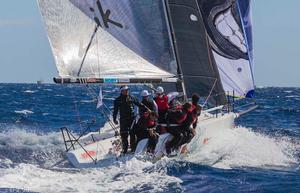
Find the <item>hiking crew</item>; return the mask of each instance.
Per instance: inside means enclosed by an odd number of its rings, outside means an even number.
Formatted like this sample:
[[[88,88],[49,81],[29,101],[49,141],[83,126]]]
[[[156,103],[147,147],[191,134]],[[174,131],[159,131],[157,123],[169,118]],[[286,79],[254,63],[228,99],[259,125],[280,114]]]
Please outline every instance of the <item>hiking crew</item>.
[[[192,125],[192,129],[193,135],[194,137],[196,133],[196,129],[198,121],[198,117],[200,116],[202,109],[202,108],[199,104],[200,96],[196,93],[195,92],[192,96],[192,103],[194,107],[193,114],[194,119],[195,119],[193,124]]]
[[[149,92],[147,90],[143,90],[141,93],[142,98],[141,105],[139,108],[139,113],[140,117],[144,115],[144,113],[149,112],[147,111],[152,111],[156,113],[157,115],[158,111],[158,108],[156,103],[153,99],[152,101],[149,96],[150,96]]]
[[[164,94],[164,90],[163,87],[159,86],[156,91],[157,96],[154,99],[155,103],[156,102],[158,109],[158,123],[164,123],[166,122],[166,118],[165,117],[167,112],[169,108],[168,100],[168,96]]]
[[[135,117],[134,109],[134,105],[140,106],[140,104],[136,98],[130,95],[129,96],[128,86],[121,86],[120,89],[120,96],[115,99],[114,104],[113,116],[113,120],[116,125],[119,124],[117,120],[117,116],[119,112],[120,118],[120,133],[122,144],[122,153],[127,153],[128,147],[128,136],[130,133],[130,145],[132,146],[134,143],[134,137],[132,133],[130,130],[133,124]]]
[[[201,109],[199,105],[194,108],[193,105],[188,111],[187,116],[183,123],[182,124],[182,131],[183,138],[178,146],[186,144],[191,142],[192,138],[195,136],[196,132],[197,123],[198,119],[198,114],[200,113]]]
[[[195,135],[198,118],[201,111],[201,107],[198,103],[200,98],[198,94],[193,94],[192,99],[192,103],[187,102],[183,105],[176,105],[171,109],[169,109],[168,98],[164,93],[164,89],[161,87],[157,87],[157,96],[152,100],[149,98],[150,94],[146,89],[141,92],[142,100],[140,104],[137,99],[129,94],[127,86],[120,86],[120,96],[115,99],[114,103],[113,120],[115,124],[119,124],[117,118],[118,112],[120,115],[120,132],[122,144],[122,153],[127,153],[128,147],[128,135],[130,135],[130,147],[132,151],[134,151],[138,142],[145,138],[149,139],[148,151],[153,152],[158,140],[158,136],[155,131],[155,129],[159,122],[166,130],[166,131],[173,135],[173,139],[166,143],[166,150],[169,155],[172,149],[177,149],[182,145],[190,142]],[[134,124],[135,115],[134,110],[134,105],[139,106],[139,119],[135,125]],[[158,114],[158,120],[156,119]]]
[[[166,143],[166,150],[168,154],[172,152],[170,151],[173,149],[178,149],[184,139],[184,136],[183,131],[184,133],[183,125],[186,124],[185,122],[188,116],[188,113],[192,111],[192,104],[190,103],[185,103],[184,105],[180,106],[173,110],[170,110],[167,115],[167,128],[166,126],[167,132],[168,132],[173,135],[173,139],[170,141]]]
[[[143,139],[149,138],[148,151],[152,153],[153,153],[157,142],[158,140],[158,136],[155,132],[155,127],[157,126],[157,122],[156,120],[157,116],[155,112],[146,112],[140,118],[134,128],[134,133],[137,138],[134,148],[135,148],[138,143]]]

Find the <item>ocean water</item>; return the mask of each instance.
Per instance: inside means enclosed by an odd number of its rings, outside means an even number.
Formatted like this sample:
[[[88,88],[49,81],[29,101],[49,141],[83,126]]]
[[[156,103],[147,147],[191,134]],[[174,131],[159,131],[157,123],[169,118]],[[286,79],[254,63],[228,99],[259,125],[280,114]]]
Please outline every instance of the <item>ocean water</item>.
[[[155,163],[133,158],[126,161],[114,162],[104,167],[93,169],[75,169],[67,162],[63,162],[57,167],[50,167],[57,162],[64,159],[64,146],[59,128],[63,126],[68,126],[77,134],[86,127],[87,122],[96,119],[96,125],[91,129],[95,130],[104,126],[105,120],[95,107],[96,103],[93,99],[93,93],[83,86],[67,86],[48,84],[41,85],[27,84],[0,84],[0,192],[160,192],[300,192],[300,88],[257,88],[257,101],[260,108],[238,119],[236,129],[222,130],[218,136],[218,140],[200,148],[194,148],[190,156],[179,158],[165,158]],[[114,97],[118,95],[117,89],[113,87],[104,87],[104,101],[108,106],[112,106]],[[131,93],[138,94],[140,87],[131,88]],[[91,87],[96,93],[98,87]]]

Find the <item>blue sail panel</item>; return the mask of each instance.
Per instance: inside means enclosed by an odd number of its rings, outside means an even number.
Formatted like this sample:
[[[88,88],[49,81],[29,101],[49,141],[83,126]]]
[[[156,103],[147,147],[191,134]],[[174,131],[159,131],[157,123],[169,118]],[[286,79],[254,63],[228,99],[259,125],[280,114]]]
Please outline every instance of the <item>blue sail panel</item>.
[[[253,40],[252,25],[251,6],[251,0],[239,0],[237,1],[240,13],[242,23],[244,30],[245,35],[247,40],[248,51],[251,62],[251,65],[253,65]]]

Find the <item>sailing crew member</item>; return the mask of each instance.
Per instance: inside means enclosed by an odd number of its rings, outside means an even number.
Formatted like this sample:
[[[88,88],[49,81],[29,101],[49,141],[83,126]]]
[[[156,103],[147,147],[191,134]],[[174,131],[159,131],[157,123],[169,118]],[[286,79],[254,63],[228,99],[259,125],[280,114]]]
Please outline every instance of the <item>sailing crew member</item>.
[[[157,114],[154,112],[146,112],[140,118],[134,128],[134,133],[137,138],[137,140],[135,146],[142,140],[147,138],[149,139],[148,150],[151,153],[153,153],[157,142],[158,140],[158,136],[155,131],[155,129],[157,125]]]
[[[177,107],[177,109],[173,111],[169,111],[167,117],[167,132],[168,132],[173,135],[173,139],[170,141],[166,143],[166,151],[169,155],[170,154],[172,149],[178,149],[181,144],[182,144],[182,140],[184,139],[184,135],[183,133],[184,131],[182,127],[185,120],[187,119],[188,113],[192,111],[193,109],[193,107],[191,103],[187,102],[181,107]]]
[[[141,105],[139,108],[139,114],[141,118],[145,113],[147,113],[149,111],[156,112],[154,113],[158,114],[158,108],[156,102],[153,100],[149,98],[150,94],[147,90],[143,90],[141,93],[142,98]]]
[[[192,128],[193,137],[192,138],[194,137],[196,133],[196,129],[198,121],[198,117],[200,116],[202,109],[202,108],[199,104],[200,97],[199,94],[195,93],[192,96],[192,103],[194,107],[193,113],[192,117],[193,116],[194,121],[192,126],[193,130]]]
[[[117,120],[117,116],[119,112],[120,118],[120,133],[122,144],[122,153],[127,153],[128,147],[128,136],[130,133],[130,146],[134,145],[134,140],[135,138],[130,130],[132,128],[135,117],[134,109],[134,105],[140,106],[140,104],[137,99],[129,94],[128,86],[125,85],[120,87],[120,96],[115,99],[114,104],[113,116],[113,120],[116,125],[119,124]]]
[[[186,118],[182,124],[182,130],[183,138],[179,145],[180,146],[184,144],[186,144],[190,143],[193,138],[194,137],[196,133],[196,129],[198,120],[198,115],[200,115],[201,110],[201,106],[199,105],[198,104],[195,108],[193,107],[190,108],[187,113],[187,117]]]
[[[192,95],[192,104],[194,107],[199,106],[201,107],[199,104],[200,97],[199,94],[195,93]]]
[[[167,112],[169,108],[168,100],[168,96],[164,94],[164,90],[163,87],[159,86],[158,88],[157,86],[156,92],[157,96],[154,99],[155,103],[156,102],[158,109],[158,123],[165,123],[166,121],[166,117],[165,117]]]

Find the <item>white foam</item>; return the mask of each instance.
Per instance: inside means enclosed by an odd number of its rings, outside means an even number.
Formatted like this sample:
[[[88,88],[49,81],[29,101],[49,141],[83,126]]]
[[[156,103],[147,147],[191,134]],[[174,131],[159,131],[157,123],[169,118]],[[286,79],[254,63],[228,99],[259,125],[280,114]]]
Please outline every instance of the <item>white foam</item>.
[[[277,139],[261,134],[254,132],[250,129],[242,127],[231,129],[221,129],[210,139],[209,139],[207,144],[203,144],[203,141],[197,140],[193,140],[191,145],[192,151],[187,160],[192,162],[210,165],[220,168],[247,167],[267,167],[272,166],[277,167],[288,167],[298,162],[294,155],[297,150],[296,145],[292,143],[287,139]],[[201,139],[201,136],[197,135],[196,138]]]
[[[81,170],[77,172],[65,170],[61,171],[53,171],[39,168],[39,167],[29,164],[21,164],[14,168],[2,169],[0,167],[0,188],[14,188],[32,191],[43,192],[114,192],[118,191],[123,192],[127,190],[133,190],[138,191],[143,189],[146,185],[150,192],[154,192],[163,191],[166,186],[175,186],[180,187],[181,180],[175,177],[169,176],[166,174],[166,170],[157,170],[149,172],[145,172],[145,169],[154,167],[152,163],[140,161],[136,159],[133,159],[124,163],[117,164],[104,168]]]
[[[299,95],[289,95],[284,97],[288,98],[295,98],[300,97]]]
[[[58,145],[62,145],[63,143],[62,139],[59,132],[55,132],[46,134],[44,135],[40,135],[34,132],[30,132],[25,130],[19,129],[13,129],[0,133],[0,147],[7,146],[14,149],[32,149],[30,150],[42,149],[46,148],[47,149],[59,148]]]
[[[182,181],[178,177],[169,176],[167,173],[168,168],[176,167],[177,162],[173,159],[165,158],[158,162],[154,163],[143,161],[134,158],[125,162],[113,162],[106,167],[95,169],[76,170],[72,169],[64,169],[50,170],[28,163],[24,163],[11,167],[0,167],[0,188],[13,188],[39,192],[125,192],[128,190],[145,190],[145,185],[148,192],[154,192],[163,191],[167,188],[174,187],[180,189]],[[248,128],[240,127],[233,129],[221,129],[205,144],[199,140],[201,136],[197,135],[192,143],[191,155],[182,159],[187,161],[203,165],[209,165],[220,168],[247,167],[287,166],[298,161],[293,156],[294,152],[299,148],[292,143],[287,139],[278,139],[257,133]],[[61,157],[55,157],[50,153],[58,149],[63,150],[64,148],[59,132],[41,135],[23,130],[14,129],[0,134],[0,148],[4,146],[9,146],[13,149],[18,149],[22,148],[34,150],[46,149],[47,150],[42,156],[54,160],[58,161]],[[1,157],[0,161],[8,165],[12,164],[10,160]],[[102,132],[109,128],[106,124]],[[40,150],[35,152],[41,154]]]
[[[98,100],[82,100],[79,102],[84,103],[93,103],[97,101]]]
[[[58,94],[53,96],[60,97],[64,97],[64,95]]]
[[[37,90],[26,90],[22,92],[27,93],[28,93],[32,94],[38,92]]]
[[[66,169],[48,170],[31,163],[14,164],[9,160],[1,157],[0,162],[5,165],[0,168],[0,188],[13,188],[39,192],[114,192],[119,191],[123,192],[127,190],[139,190],[144,189],[146,185],[150,192],[162,191],[167,187],[180,187],[181,180],[175,177],[167,175],[166,159],[154,164],[147,161],[142,161],[135,158],[127,161],[119,162],[112,160],[111,164],[105,167],[93,169],[80,170]],[[0,149],[7,148],[13,151],[20,149],[24,149],[33,150],[32,157],[39,156],[43,159],[49,159],[46,165],[50,166],[61,159],[61,155],[57,155],[56,149],[64,151],[64,147],[59,132],[40,135],[33,132],[29,132],[25,130],[15,129],[6,132],[0,133]],[[107,124],[101,132],[105,132],[108,128]]]
[[[27,109],[18,111],[17,110],[15,111],[14,112],[18,114],[22,114],[26,115],[29,114],[33,114],[34,112],[29,110],[25,110]]]

